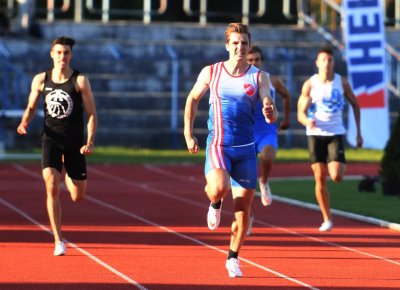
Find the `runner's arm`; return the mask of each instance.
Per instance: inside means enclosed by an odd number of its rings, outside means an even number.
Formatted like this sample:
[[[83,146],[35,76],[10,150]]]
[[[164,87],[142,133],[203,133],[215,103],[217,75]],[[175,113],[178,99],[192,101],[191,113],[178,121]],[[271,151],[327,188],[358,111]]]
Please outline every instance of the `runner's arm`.
[[[271,78],[271,82],[272,84],[275,88],[278,94],[282,96],[283,105],[284,117],[283,121],[281,122],[279,126],[279,130],[287,130],[290,126],[290,95],[288,90],[285,86],[281,78],[276,76],[272,76]]]
[[[95,136],[97,125],[97,115],[95,103],[91,88],[90,83],[87,77],[83,75],[79,75],[77,79],[77,83],[79,87],[84,105],[85,111],[87,115],[87,140],[85,145],[81,149],[81,153],[87,155],[91,154],[94,149]]]
[[[265,117],[267,123],[272,123],[276,121],[278,117],[278,112],[270,94],[270,80],[266,72],[262,71],[259,75],[259,97],[263,104],[263,113]]]
[[[344,95],[352,107],[354,115],[357,133],[356,139],[357,145],[357,147],[361,148],[363,144],[363,140],[361,132],[360,123],[360,108],[357,100],[347,79],[343,77],[342,78],[342,82],[344,91]]]
[[[193,127],[197,112],[199,102],[203,96],[207,91],[209,87],[209,83],[211,78],[211,66],[206,66],[208,67],[203,68],[198,77],[196,82],[193,87],[188,96],[186,102],[184,114],[184,136],[186,141],[187,147],[190,153],[197,153],[199,149],[197,138],[193,134]]]
[[[40,73],[35,76],[32,81],[31,86],[31,90],[30,92],[27,106],[24,112],[20,123],[17,129],[17,132],[22,135],[28,134],[27,133],[27,129],[28,125],[31,121],[35,115],[36,110],[39,99],[43,89],[45,77],[45,73]]]
[[[307,111],[309,106],[311,103],[311,98],[310,94],[311,88],[311,84],[309,80],[307,80],[303,85],[301,94],[298,100],[297,109],[297,116],[298,122],[302,124],[304,126],[308,126],[313,127],[315,124],[315,120],[310,120],[307,115]]]

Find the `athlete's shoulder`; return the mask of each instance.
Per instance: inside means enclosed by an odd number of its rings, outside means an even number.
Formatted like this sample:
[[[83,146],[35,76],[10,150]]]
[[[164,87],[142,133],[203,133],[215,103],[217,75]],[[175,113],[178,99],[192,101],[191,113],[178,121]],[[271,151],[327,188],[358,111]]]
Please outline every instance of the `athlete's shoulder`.
[[[85,84],[89,83],[89,79],[87,75],[79,71],[80,70],[73,69],[72,77],[70,78],[73,80],[77,80],[74,82],[78,83],[79,86],[81,86]]]
[[[43,72],[36,74],[33,79],[33,82],[40,83],[44,83],[46,79],[47,72]]]
[[[257,66],[251,65],[247,68],[246,73],[247,74],[252,74],[258,76],[260,76],[263,71],[256,67]]]
[[[270,74],[267,72],[263,70],[257,68],[256,67],[257,71],[255,71],[259,76],[260,79],[262,79],[270,81]]]
[[[204,85],[209,85],[210,82],[214,71],[215,69],[215,64],[211,65],[210,65],[203,67],[203,68],[200,72],[197,79],[197,82]]]

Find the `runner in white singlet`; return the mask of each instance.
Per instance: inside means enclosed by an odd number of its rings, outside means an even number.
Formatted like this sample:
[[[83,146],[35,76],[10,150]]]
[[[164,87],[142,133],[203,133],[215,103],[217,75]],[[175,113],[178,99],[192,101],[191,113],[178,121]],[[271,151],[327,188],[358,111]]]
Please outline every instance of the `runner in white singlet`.
[[[352,107],[354,115],[357,131],[356,142],[358,147],[362,147],[363,141],[360,129],[360,109],[356,98],[347,79],[339,75],[334,73],[334,60],[333,51],[327,47],[319,51],[315,63],[318,69],[318,73],[313,76],[303,84],[302,91],[298,101],[298,120],[302,125],[306,126],[306,133],[308,140],[308,146],[310,153],[311,165],[315,178],[315,194],[322,213],[323,221],[318,231],[328,231],[332,229],[333,225],[330,209],[330,202],[327,184],[327,176],[328,174],[334,182],[341,182],[345,173],[346,165],[343,136],[346,132],[343,122],[342,114],[346,99]]]

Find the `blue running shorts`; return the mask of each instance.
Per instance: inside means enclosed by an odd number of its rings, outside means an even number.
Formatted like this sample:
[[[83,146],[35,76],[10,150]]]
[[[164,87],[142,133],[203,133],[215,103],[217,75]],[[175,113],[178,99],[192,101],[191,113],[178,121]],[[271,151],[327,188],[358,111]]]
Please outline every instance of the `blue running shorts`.
[[[257,181],[257,161],[254,144],[252,144],[236,147],[212,146],[207,143],[205,167],[204,171],[206,176],[212,169],[225,169],[231,177],[231,187],[240,187],[248,189],[255,189]]]
[[[262,149],[263,148],[267,145],[269,145],[273,147],[276,151],[278,148],[278,136],[276,132],[270,132],[266,133],[260,134],[255,134],[255,145],[256,151],[257,153],[261,153]]]

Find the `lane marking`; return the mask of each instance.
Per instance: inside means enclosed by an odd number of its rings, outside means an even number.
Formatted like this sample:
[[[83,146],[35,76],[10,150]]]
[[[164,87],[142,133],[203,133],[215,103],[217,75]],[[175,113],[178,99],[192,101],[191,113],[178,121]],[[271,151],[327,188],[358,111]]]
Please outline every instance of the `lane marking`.
[[[390,222],[375,218],[369,217],[340,210],[335,209],[331,209],[331,212],[336,215],[356,220],[363,222],[372,224],[391,229],[396,231],[400,231],[400,224]],[[205,182],[201,182],[197,179],[192,176],[188,178],[176,174],[151,165],[144,165],[145,168],[154,172],[185,181],[189,180],[196,183],[203,184]],[[275,199],[281,202],[309,209],[320,211],[319,205],[309,203],[275,195],[274,196]],[[279,178],[273,177],[269,180],[283,181],[292,180],[314,180],[314,177],[307,176],[309,177],[291,177],[285,178],[277,177]],[[364,176],[356,175],[351,176],[347,176],[346,179],[358,180]],[[256,192],[256,195],[260,196],[260,192]]]
[[[65,239],[63,239],[67,244],[92,260],[96,263],[105,268],[119,277],[141,290],[149,290],[143,286],[139,283],[98,258],[94,255],[80,247],[74,243]],[[20,209],[0,197],[0,203],[1,203],[10,209],[16,212],[29,221],[44,231],[53,236],[53,234],[51,230]],[[24,167],[18,164],[12,163],[13,167],[19,171],[28,175],[36,179],[42,179],[41,175],[28,170]]]
[[[400,262],[366,252],[351,248],[334,242],[330,242],[325,240],[304,234],[284,228],[274,225],[254,218],[254,222],[276,229],[298,236],[306,238],[315,241],[346,250],[377,259],[383,261],[391,263],[400,266]],[[194,182],[203,184],[205,182],[201,182],[194,178],[186,178],[181,175],[176,174],[165,170],[161,168],[155,167],[152,165],[145,165],[144,167],[151,171],[181,180],[190,180]]]
[[[87,195],[87,199],[97,204],[120,213],[138,220],[144,223],[155,227],[161,230],[177,236],[184,239],[188,240],[194,243],[227,255],[228,252],[217,247],[208,244],[197,239],[181,233],[144,218],[131,212],[110,204],[109,202],[104,202],[101,200]],[[292,282],[313,290],[319,290],[319,289],[305,283],[296,279],[289,277],[279,272],[273,270],[262,265],[255,263],[248,259],[240,257],[240,260],[260,269],[273,274],[279,277]]]
[[[102,206],[120,213],[138,220],[144,223],[158,228],[164,231],[190,241],[194,243],[227,255],[228,252],[217,247],[210,245],[199,240],[173,230],[144,218],[129,211],[125,210],[96,198],[87,195],[86,199],[98,205]],[[240,260],[264,271],[268,272],[286,280],[313,290],[319,290],[319,289],[301,281],[290,277],[286,275],[271,269],[245,258],[239,257]],[[117,176],[105,173],[92,167],[89,169],[95,173],[119,182],[144,188],[149,191],[152,191],[163,194],[169,197],[173,197],[173,195],[162,191],[149,188],[146,184],[142,184],[126,180]],[[37,178],[39,174],[34,174],[20,165],[12,163],[16,169],[33,177]],[[198,206],[204,207],[204,205],[198,202],[194,202],[187,199],[175,196],[176,199]]]
[[[400,224],[394,223],[379,219],[371,217],[361,215],[353,213],[335,209],[331,209],[331,212],[336,215],[363,222],[376,225],[400,232]],[[320,211],[320,209],[318,205],[301,201],[295,200],[288,198],[280,196],[274,195],[274,199],[281,202],[313,210]]]

